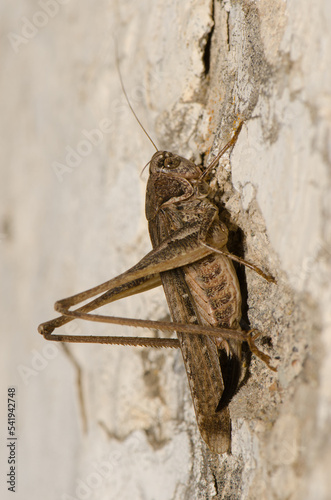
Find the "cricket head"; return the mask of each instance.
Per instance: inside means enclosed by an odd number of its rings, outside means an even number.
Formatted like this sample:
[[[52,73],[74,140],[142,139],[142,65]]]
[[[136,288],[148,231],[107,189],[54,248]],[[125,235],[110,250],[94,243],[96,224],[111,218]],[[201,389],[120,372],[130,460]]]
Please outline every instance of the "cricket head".
[[[193,162],[173,153],[165,151],[157,151],[153,156],[150,163],[150,174],[164,174],[182,178],[189,180],[199,179],[202,173],[200,167],[194,164]]]
[[[157,151],[153,156],[150,162],[149,177],[147,185],[146,198],[146,215],[148,222],[156,217],[160,210],[177,203],[192,199],[197,189],[197,185],[201,184],[200,180],[202,175],[200,167],[196,165],[192,162],[176,154],[164,151]]]

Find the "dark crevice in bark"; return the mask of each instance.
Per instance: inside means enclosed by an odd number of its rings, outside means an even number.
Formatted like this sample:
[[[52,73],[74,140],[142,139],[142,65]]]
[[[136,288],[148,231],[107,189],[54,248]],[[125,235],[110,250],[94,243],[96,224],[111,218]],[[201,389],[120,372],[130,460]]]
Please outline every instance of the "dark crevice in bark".
[[[203,57],[202,59],[204,64],[205,72],[206,77],[209,73],[210,69],[211,55],[211,48],[212,38],[214,30],[214,25],[213,25],[210,31],[206,36],[205,38],[206,42],[205,44]],[[214,18],[214,9],[213,7],[212,18]]]

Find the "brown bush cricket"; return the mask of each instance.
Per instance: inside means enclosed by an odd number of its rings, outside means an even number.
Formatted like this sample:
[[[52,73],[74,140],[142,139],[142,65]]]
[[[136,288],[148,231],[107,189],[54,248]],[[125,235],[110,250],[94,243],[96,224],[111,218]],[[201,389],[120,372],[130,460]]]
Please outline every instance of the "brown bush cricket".
[[[38,329],[45,339],[63,342],[79,342],[181,348],[200,432],[202,437],[212,452],[223,453],[230,450],[231,423],[227,404],[234,393],[240,377],[242,342],[247,341],[252,352],[266,362],[270,369],[269,357],[258,350],[250,333],[242,331],[239,325],[241,317],[241,295],[237,276],[232,259],[249,267],[271,282],[275,280],[252,264],[229,253],[227,249],[228,229],[219,218],[217,205],[209,197],[209,186],[206,181],[224,153],[235,144],[242,126],[241,121],[232,138],[205,169],[184,158],[172,153],[158,150],[150,138],[157,151],[151,158],[146,196],[146,212],[153,249],[134,266],[124,273],[98,286],[57,302],[54,307],[62,316],[40,325]],[[89,312],[106,304],[153,288],[162,284],[173,322],[153,321],[104,316]],[[98,336],[77,336],[53,334],[53,330],[76,318],[132,326],[139,326],[167,331],[176,331],[178,339]],[[73,311],[69,308],[100,294],[100,296]],[[127,98],[120,75],[123,91]]]

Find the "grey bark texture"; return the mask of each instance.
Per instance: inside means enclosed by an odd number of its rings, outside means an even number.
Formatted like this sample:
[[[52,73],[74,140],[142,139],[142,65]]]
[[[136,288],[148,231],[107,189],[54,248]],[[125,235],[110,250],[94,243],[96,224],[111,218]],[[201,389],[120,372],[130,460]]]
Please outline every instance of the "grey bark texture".
[[[17,499],[106,500],[262,499],[327,500],[331,498],[331,217],[330,165],[331,161],[331,5],[328,0],[304,1],[136,1],[101,0],[97,2],[48,0],[38,2],[8,2],[1,6],[4,41],[0,55],[2,64],[1,183],[1,381],[4,408],[7,387],[17,387]],[[143,207],[147,173],[139,174],[155,151],[127,108],[115,64],[114,37],[118,48],[121,70],[131,104],[158,147],[206,164],[231,137],[240,119],[246,121],[233,152],[222,159],[213,181],[231,231],[232,249],[276,277],[277,285],[268,284],[251,270],[238,269],[244,296],[243,316],[246,323],[262,332],[258,345],[273,358],[278,373],[272,373],[261,361],[246,353],[245,379],[231,403],[232,453],[220,456],[209,453],[198,432],[180,351],[88,345],[69,345],[67,350],[43,340],[36,331],[38,323],[52,318],[54,301],[95,285],[128,269],[151,249]],[[107,310],[111,315],[155,319],[170,319],[161,289],[111,305]],[[131,335],[130,329],[77,322],[74,332]],[[2,444],[1,498],[12,498],[6,484],[7,454]],[[1,412],[1,436],[6,440],[7,412]]]

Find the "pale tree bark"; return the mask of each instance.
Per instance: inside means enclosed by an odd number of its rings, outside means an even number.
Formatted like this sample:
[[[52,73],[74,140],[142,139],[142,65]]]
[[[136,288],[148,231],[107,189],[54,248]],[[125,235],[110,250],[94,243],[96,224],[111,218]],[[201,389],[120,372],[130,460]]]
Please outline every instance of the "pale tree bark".
[[[327,0],[311,2],[257,1],[131,2],[101,1],[97,3],[55,0],[42,3],[20,2],[2,7],[2,23],[6,41],[1,54],[3,73],[1,83],[2,111],[1,222],[2,385],[4,397],[8,386],[16,386],[18,402],[18,498],[79,499],[330,499],[331,347],[331,235],[330,156],[331,6]],[[70,344],[68,357],[60,346],[47,343],[36,333],[37,324],[53,317],[52,304],[57,300],[107,280],[134,265],[151,248],[144,213],[144,195],[148,173],[139,174],[155,150],[129,112],[122,93],[115,64],[114,37],[118,47],[121,71],[133,107],[158,147],[206,163],[232,135],[240,119],[246,121],[230,158],[226,156],[215,173],[221,210],[231,229],[231,249],[276,276],[277,285],[268,284],[250,270],[238,270],[243,292],[243,317],[246,324],[263,332],[258,345],[273,358],[278,373],[274,374],[260,361],[246,353],[243,384],[230,404],[232,423],[232,453],[221,456],[210,453],[199,436],[180,351]],[[161,289],[109,306],[108,314],[151,319],[170,319]],[[131,330],[76,322],[76,332],[133,335]],[[9,495],[6,483],[7,461],[0,472],[3,492]],[[7,414],[1,414],[1,431],[5,439]],[[79,400],[78,374],[84,401]]]

